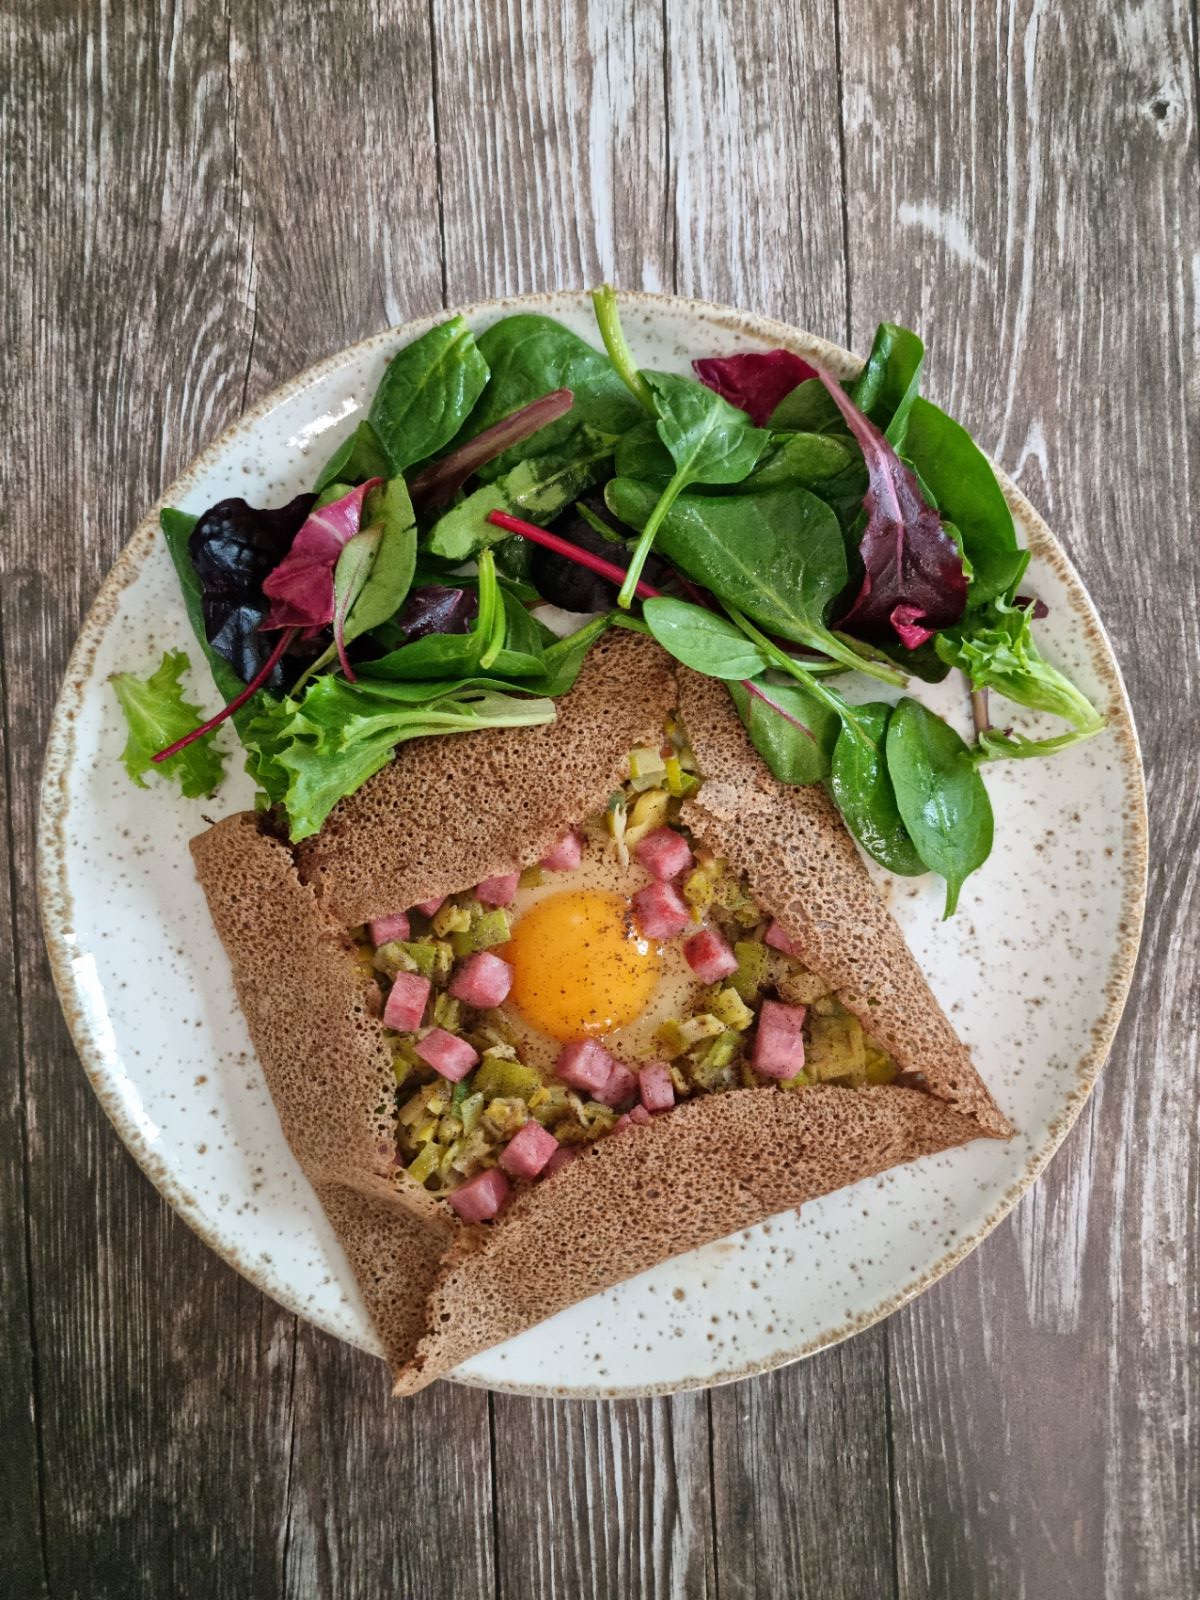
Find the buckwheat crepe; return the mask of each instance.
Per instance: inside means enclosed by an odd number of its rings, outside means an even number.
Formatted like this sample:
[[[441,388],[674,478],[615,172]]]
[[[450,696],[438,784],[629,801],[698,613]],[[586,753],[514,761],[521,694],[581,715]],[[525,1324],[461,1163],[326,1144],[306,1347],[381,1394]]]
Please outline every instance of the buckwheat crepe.
[[[422,740],[402,747],[392,764],[336,809],[320,835],[292,849],[251,812],[229,817],[192,841],[195,862],[285,1134],[339,1236],[394,1369],[397,1394],[414,1392],[476,1353],[603,1289],[677,1254],[898,1164],[978,1138],[1012,1134],[881,901],[837,812],[821,788],[779,785],[753,752],[723,685],[676,666],[649,638],[614,628],[597,644],[553,725]],[[523,1187],[494,1223],[468,1225],[394,1166],[394,1076],[378,985],[362,964],[350,931],[363,923],[542,859],[570,826],[601,809],[624,776],[629,750],[660,738],[664,718],[677,709],[705,781],[681,818],[694,837],[745,874],[755,899],[787,932],[804,966],[830,982],[839,1001],[893,1057],[901,1076],[887,1086],[730,1089],[689,1100],[630,1134],[600,1139],[551,1180]]]

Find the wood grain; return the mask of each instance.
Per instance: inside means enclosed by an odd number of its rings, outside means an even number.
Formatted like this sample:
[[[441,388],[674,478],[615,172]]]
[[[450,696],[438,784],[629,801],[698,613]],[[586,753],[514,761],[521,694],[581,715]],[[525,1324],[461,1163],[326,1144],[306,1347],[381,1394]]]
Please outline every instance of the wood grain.
[[[1200,1284],[1195,1143],[1200,825],[1200,570],[1189,515],[1200,490],[1196,12],[1180,0],[1053,7],[1044,0],[788,1],[644,0],[325,0],[298,10],[277,0],[12,0],[0,15],[3,297],[0,661],[5,818],[0,965],[0,1316],[0,1589],[29,1597],[223,1596],[854,1596],[1177,1600],[1200,1591]],[[140,511],[219,427],[299,367],[379,327],[457,300],[604,278],[744,304],[863,347],[878,316],[913,320],[931,344],[930,391],[970,422],[1065,537],[1113,633],[1140,717],[1155,827],[1150,916],[1136,996],[1101,1087],[1053,1167],[1009,1221],[958,1271],[885,1325],[798,1367],[706,1395],[600,1406],[489,1397],[445,1384],[396,1408],[378,1364],[304,1326],[252,1289],[191,1237],[126,1158],[79,1072],[42,956],[33,883],[37,773],[52,701],[81,615]]]

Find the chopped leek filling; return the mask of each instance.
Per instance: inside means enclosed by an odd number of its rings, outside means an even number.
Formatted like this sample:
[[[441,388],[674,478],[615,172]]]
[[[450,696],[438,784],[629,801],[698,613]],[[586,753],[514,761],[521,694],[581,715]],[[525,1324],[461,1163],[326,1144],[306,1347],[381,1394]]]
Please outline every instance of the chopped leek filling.
[[[856,1087],[889,1083],[898,1069],[819,976],[807,970],[798,958],[764,942],[772,922],[755,902],[746,882],[688,835],[680,820],[681,804],[702,782],[679,726],[670,720],[662,746],[631,751],[628,778],[596,823],[615,859],[623,866],[646,836],[665,826],[684,834],[695,863],[675,883],[694,920],[682,939],[703,925],[716,931],[736,955],[737,967],[719,982],[699,985],[692,1014],[669,1019],[655,1030],[653,1060],[666,1065],[676,1102],[727,1089],[775,1085],[797,1091],[821,1082]],[[448,1194],[470,1177],[497,1164],[506,1145],[531,1118],[564,1146],[586,1145],[614,1131],[621,1113],[521,1059],[514,1036],[499,1010],[474,1010],[446,991],[459,962],[509,942],[509,912],[484,904],[469,890],[447,898],[431,917],[411,911],[409,937],[373,947],[369,929],[358,930],[361,958],[372,967],[384,997],[400,973],[417,974],[432,984],[424,1024],[413,1033],[388,1033],[395,1063],[397,1165],[433,1193]],[[783,1080],[754,1069],[754,1038],[764,1000],[803,1010],[803,1069]],[[459,1082],[449,1082],[418,1054],[415,1046],[436,1027],[465,1040],[480,1059]],[[521,888],[537,887],[547,875],[534,865],[520,873]],[[648,1061],[623,1060],[633,1074]]]

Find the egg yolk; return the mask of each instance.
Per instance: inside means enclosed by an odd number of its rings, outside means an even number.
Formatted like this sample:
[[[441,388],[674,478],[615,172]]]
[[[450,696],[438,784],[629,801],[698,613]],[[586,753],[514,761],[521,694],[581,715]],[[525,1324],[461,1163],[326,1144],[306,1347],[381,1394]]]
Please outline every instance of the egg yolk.
[[[663,961],[656,947],[638,934],[626,898],[616,893],[575,889],[550,896],[530,908],[516,924],[504,955],[514,969],[510,1000],[533,1027],[557,1040],[568,1041],[585,1036],[602,1036],[633,1021],[650,1001],[660,976]]]

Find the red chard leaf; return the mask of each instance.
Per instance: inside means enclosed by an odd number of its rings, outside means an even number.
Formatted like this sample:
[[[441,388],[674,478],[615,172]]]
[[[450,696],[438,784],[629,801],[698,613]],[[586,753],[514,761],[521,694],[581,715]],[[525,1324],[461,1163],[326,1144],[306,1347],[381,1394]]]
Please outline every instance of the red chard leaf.
[[[574,396],[570,388],[561,388],[545,395],[510,414],[416,474],[408,484],[412,500],[424,512],[449,502],[468,479],[489,462],[567,413],[574,405]]]
[[[778,349],[768,352],[747,352],[727,357],[698,359],[693,361],[693,369],[701,382],[748,415],[755,426],[764,427],[783,398],[805,380],[818,376],[817,371],[811,364],[789,351]]]
[[[294,539],[288,553],[262,583],[262,593],[273,602],[261,626],[265,630],[281,628],[320,628],[332,622],[334,614],[334,569],[342,549],[360,530],[366,496],[384,481],[376,477],[349,491],[346,495],[310,513]]]
[[[868,520],[859,545],[865,571],[860,591],[838,626],[865,639],[886,637],[889,630],[908,648],[917,648],[937,631],[960,621],[967,603],[967,581],[959,549],[935,510],[925,501],[914,473],[901,460],[883,434],[854,403],[831,374],[818,368],[816,372],[862,449],[868,473],[868,487],[863,502]]]

